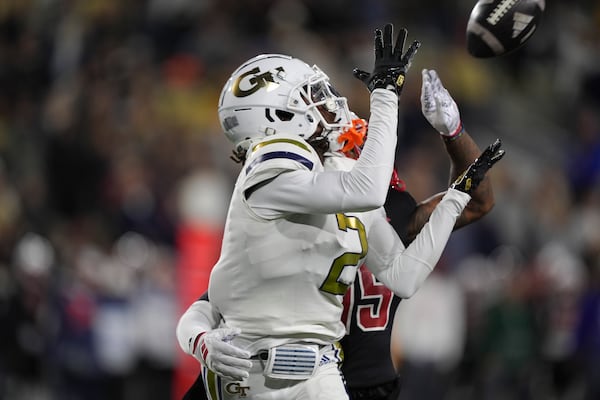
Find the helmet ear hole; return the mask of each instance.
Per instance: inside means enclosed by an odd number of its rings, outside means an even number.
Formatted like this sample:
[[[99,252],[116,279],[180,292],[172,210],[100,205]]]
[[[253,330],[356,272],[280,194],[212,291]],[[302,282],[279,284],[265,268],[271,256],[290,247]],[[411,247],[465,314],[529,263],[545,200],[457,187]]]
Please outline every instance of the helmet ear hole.
[[[291,120],[294,116],[294,113],[287,111],[278,109],[278,110],[275,111],[275,115],[282,121],[286,122]]]

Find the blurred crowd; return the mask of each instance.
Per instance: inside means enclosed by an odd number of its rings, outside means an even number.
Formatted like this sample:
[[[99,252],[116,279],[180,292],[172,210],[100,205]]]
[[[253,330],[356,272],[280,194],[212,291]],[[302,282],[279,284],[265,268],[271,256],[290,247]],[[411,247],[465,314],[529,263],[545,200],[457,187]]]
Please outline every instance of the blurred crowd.
[[[324,69],[358,115],[368,117],[368,92],[352,75],[352,67],[371,67],[373,30],[388,21],[408,28],[409,38],[423,42],[402,92],[397,169],[417,201],[447,188],[449,162],[440,139],[420,114],[420,69],[435,68],[459,105],[466,128],[482,148],[499,136],[508,155],[491,171],[497,206],[484,220],[455,232],[435,273],[415,298],[401,302],[396,333],[403,338],[404,397],[416,399],[600,399],[600,5],[594,1],[547,0],[544,20],[527,45],[510,55],[494,59],[474,59],[465,50],[465,26],[474,1],[310,0],[0,0],[0,400],[173,399],[173,375],[181,360],[174,334],[180,304],[181,230],[189,226],[218,233],[239,166],[229,159],[231,147],[222,134],[215,110],[220,89],[234,68],[257,53],[288,53]],[[197,254],[213,258],[219,243]]]

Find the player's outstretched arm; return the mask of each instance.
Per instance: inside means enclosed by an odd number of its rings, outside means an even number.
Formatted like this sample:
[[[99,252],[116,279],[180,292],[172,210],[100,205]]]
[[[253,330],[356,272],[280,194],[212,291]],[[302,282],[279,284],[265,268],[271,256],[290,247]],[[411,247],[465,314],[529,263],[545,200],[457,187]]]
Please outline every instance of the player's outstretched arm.
[[[422,78],[421,105],[423,114],[430,124],[440,133],[451,162],[450,169],[450,183],[454,182],[481,154],[481,150],[463,126],[458,107],[456,103],[442,83],[435,70],[422,69]],[[478,220],[491,211],[494,205],[494,197],[491,182],[486,174],[476,188],[470,191],[472,198],[459,217],[455,225],[455,230]],[[408,235],[412,240],[427,221],[434,209],[441,199],[444,193],[439,193],[419,203],[408,224]],[[495,144],[499,151],[500,143]]]
[[[504,156],[505,152],[501,147],[501,141],[497,138],[496,141],[488,146],[474,161],[465,168],[462,174],[458,176],[449,187],[472,195],[471,199],[467,205],[462,211],[455,223],[454,230],[478,220],[490,211],[493,205],[493,196],[490,181],[487,175],[487,171]],[[443,198],[446,192],[442,192],[435,195],[418,204],[415,210],[410,217],[407,226],[407,235],[409,242],[413,240],[423,227],[429,220],[430,216]]]
[[[440,134],[444,141],[446,149],[451,161],[450,172],[450,183],[457,179],[460,173],[466,170],[473,161],[481,154],[481,150],[466,130],[462,122],[458,106],[448,91],[444,86],[436,71],[423,69],[422,76],[421,107],[423,115]],[[463,226],[480,218],[492,209],[494,202],[493,194],[489,178],[485,177],[479,185],[478,189],[473,191],[471,201],[457,222],[457,227]]]
[[[446,245],[457,219],[471,198],[467,192],[455,189],[449,188],[432,212],[428,221],[422,228],[407,248],[392,226],[382,214],[382,218],[374,218],[368,233],[369,237],[369,249],[365,262],[368,267],[381,282],[401,298],[409,298],[415,293],[437,264]]]
[[[315,173],[313,166],[318,164],[310,159],[311,173],[306,173],[305,168],[271,176],[260,186],[256,186],[246,200],[248,204],[259,217],[270,219],[277,218],[283,214],[296,213],[306,214],[315,213],[321,214],[372,210],[380,207],[384,204],[393,168],[397,139],[398,107],[398,94],[404,82],[404,77],[419,46],[416,40],[404,53],[404,42],[406,38],[406,30],[402,29],[395,44],[393,42],[393,32],[392,25],[388,23],[383,30],[377,30],[375,36],[375,63],[371,73],[355,70],[354,74],[367,85],[370,92],[370,104],[369,135],[353,168],[349,171],[327,171]],[[248,157],[258,157],[260,151],[266,151],[264,146]],[[258,175],[259,164],[249,173]],[[289,147],[285,151],[291,152],[289,143],[276,145]],[[252,165],[255,161],[250,158],[246,161]],[[300,150],[291,149],[296,153]]]
[[[488,170],[503,157],[504,152],[500,147],[500,141],[496,140],[454,181],[433,210],[429,218],[409,246],[405,247],[400,238],[391,225],[383,218],[374,220],[369,233],[369,251],[367,255],[366,263],[377,278],[381,281],[398,296],[404,298],[409,298],[417,291],[427,277],[433,270],[439,260],[457,220],[471,199],[471,195],[478,187],[483,180]]]
[[[466,170],[474,160],[481,155],[481,150],[464,128],[462,134],[454,140],[444,140],[445,146],[448,154],[451,160],[450,175],[450,182],[454,182],[458,177],[460,173]],[[491,211],[495,201],[491,181],[488,174],[486,174],[476,189],[471,191],[471,200],[457,221],[455,228],[459,228],[469,224],[478,220]]]

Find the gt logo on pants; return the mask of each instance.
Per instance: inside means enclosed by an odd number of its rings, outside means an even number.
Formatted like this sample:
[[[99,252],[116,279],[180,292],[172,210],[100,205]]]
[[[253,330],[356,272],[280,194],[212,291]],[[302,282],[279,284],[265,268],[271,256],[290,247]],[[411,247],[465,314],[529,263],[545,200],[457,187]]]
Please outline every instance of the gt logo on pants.
[[[241,383],[235,382],[231,382],[225,386],[227,393],[232,394],[239,394],[240,397],[245,397],[247,396],[246,392],[251,388],[248,386],[243,386],[239,384]]]

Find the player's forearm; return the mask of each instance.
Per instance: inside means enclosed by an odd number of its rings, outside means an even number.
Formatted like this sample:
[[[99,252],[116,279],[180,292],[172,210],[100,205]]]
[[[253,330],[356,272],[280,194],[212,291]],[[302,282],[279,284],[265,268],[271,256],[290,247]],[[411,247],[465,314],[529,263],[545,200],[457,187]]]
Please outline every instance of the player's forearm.
[[[424,226],[429,220],[432,213],[443,197],[446,192],[441,192],[429,198],[418,204],[415,210],[412,214],[407,224],[406,231],[406,235],[408,240],[407,244],[411,243]],[[481,204],[472,198],[471,200],[463,210],[456,220],[454,227],[455,230],[471,223],[480,218],[487,213],[487,210],[481,208]]]
[[[449,183],[453,182],[458,176],[461,173],[481,154],[481,150],[466,130],[463,130],[460,136],[451,139],[445,138],[442,139],[446,148],[447,153],[451,161]]]
[[[367,256],[375,258],[367,259],[367,266],[382,264],[386,267],[379,271],[371,269],[383,283],[400,297],[407,298],[412,296],[431,272],[439,260],[449,238],[458,217],[471,198],[468,194],[453,189],[449,189],[437,206],[415,239],[406,249],[396,247],[393,254],[386,254],[384,249],[390,245],[386,238],[380,236],[376,239],[382,243],[373,243],[369,251],[375,253]],[[377,231],[372,237],[381,233]],[[381,250],[383,254],[376,254]]]
[[[180,318],[176,328],[176,336],[179,344],[183,351],[188,354],[193,355],[194,343],[200,333],[208,331],[217,327],[219,323],[218,314],[213,309],[208,301],[198,300],[192,304]]]
[[[449,183],[453,182],[459,175],[467,169],[472,162],[480,156],[481,150],[472,138],[467,131],[463,130],[462,134],[458,137],[451,139],[444,139],[444,143],[451,162]],[[471,193],[472,199],[459,218],[457,222],[456,228],[466,225],[482,217],[490,211],[494,204],[494,198],[490,179],[487,175],[475,190]]]
[[[361,154],[348,179],[343,184],[352,186],[357,185],[356,192],[361,192],[367,196],[372,195],[381,199],[379,206],[383,205],[386,197],[390,179],[393,169],[397,137],[398,111],[398,96],[390,90],[376,89],[371,95],[371,112],[369,120],[369,133]]]
[[[442,192],[435,195],[418,204],[415,210],[408,221],[406,229],[406,234],[409,244],[413,240],[419,232],[428,221],[433,211],[446,192]],[[478,220],[490,211],[493,205],[493,201],[480,202],[473,197],[467,205],[457,219],[454,228],[455,230],[465,226]],[[491,191],[491,185],[487,185],[488,187],[483,189],[479,188],[479,193],[482,193],[482,189]],[[493,195],[490,193],[483,196],[489,199],[493,199]]]
[[[417,235],[428,221],[432,213],[443,197],[445,192],[434,195],[418,204],[415,210],[412,214],[407,224],[407,237],[409,241],[406,245],[412,242]]]

